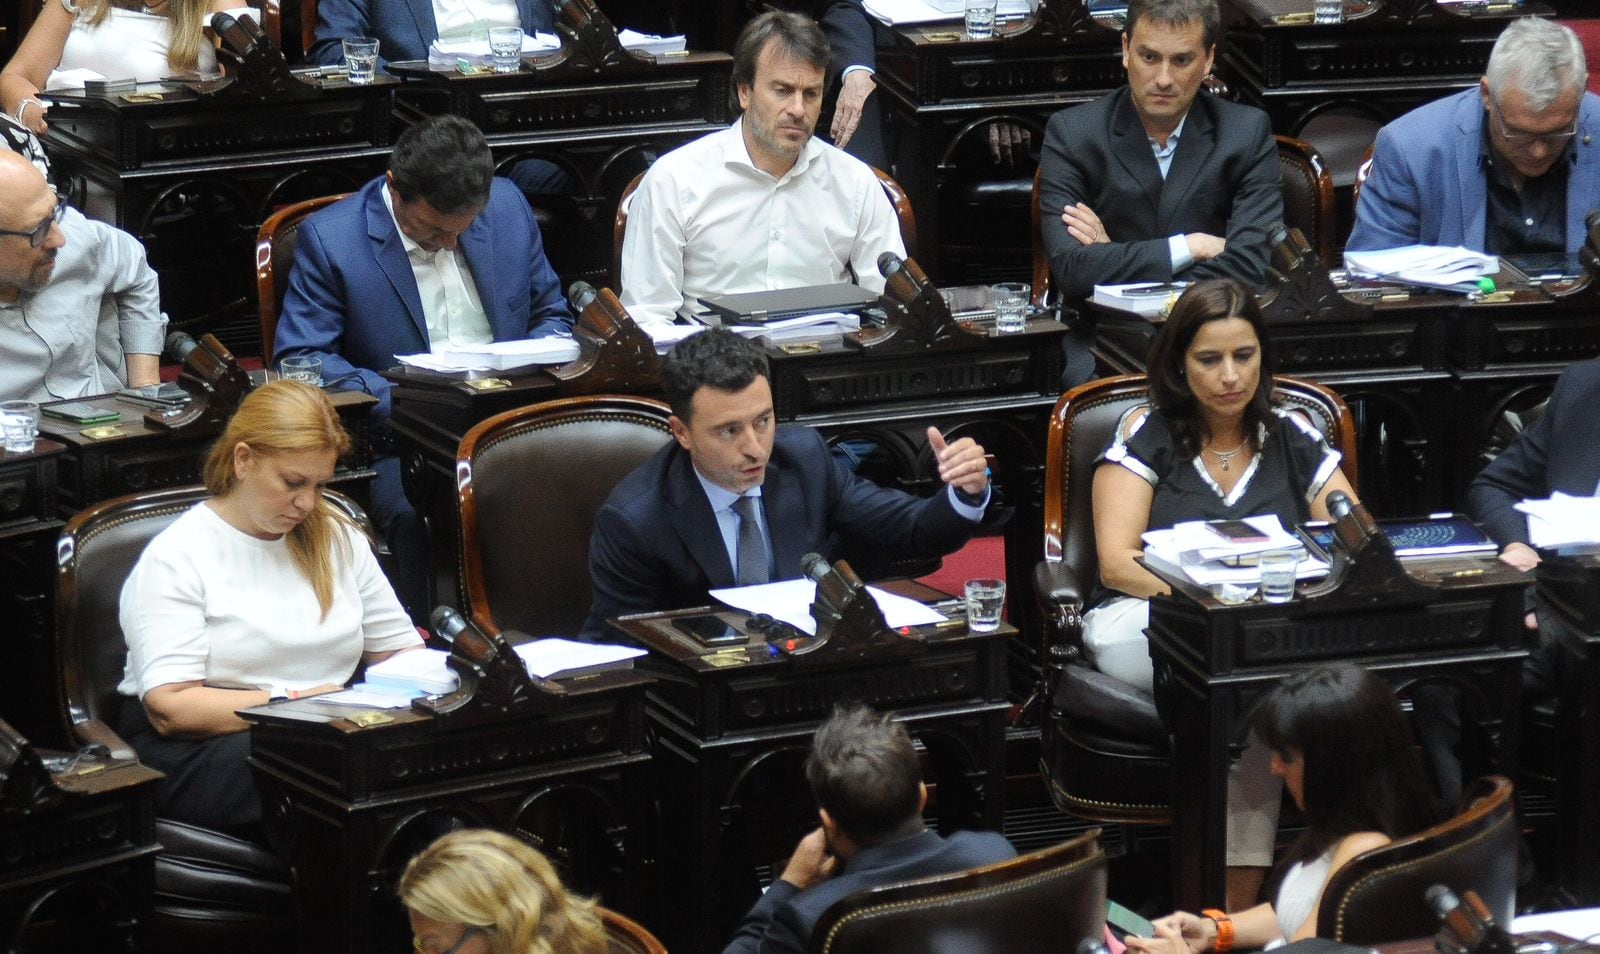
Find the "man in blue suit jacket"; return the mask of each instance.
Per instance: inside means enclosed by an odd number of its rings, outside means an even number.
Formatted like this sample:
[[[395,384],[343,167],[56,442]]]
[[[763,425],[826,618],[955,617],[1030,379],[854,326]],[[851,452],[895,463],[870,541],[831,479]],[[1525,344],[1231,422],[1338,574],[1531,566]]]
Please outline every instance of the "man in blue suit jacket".
[[[397,140],[387,174],[367,184],[359,192],[311,216],[301,227],[274,345],[275,362],[295,353],[321,357],[325,384],[364,390],[380,400],[374,411],[374,443],[384,450],[392,386],[377,372],[395,366],[397,355],[423,353],[446,341],[463,344],[521,339],[570,332],[572,317],[546,256],[532,211],[516,186],[496,178],[487,142],[477,128],[459,116],[431,117],[405,131]],[[395,589],[414,615],[426,612],[426,545],[421,523],[401,490],[398,459],[385,454],[377,460],[371,517],[388,539],[400,571]]]
[[[314,44],[307,54],[308,61],[326,65],[343,63],[342,39],[363,36],[378,38],[380,59],[387,61],[427,59],[430,44],[439,37],[436,14],[440,6],[460,6],[459,0],[320,0]],[[524,32],[553,32],[553,0],[514,0]]]
[[[778,881],[774,882],[742,922],[724,954],[802,954],[811,949],[810,938],[821,915],[838,899],[879,886],[975,868],[1012,859],[1017,853],[1001,834],[993,832],[957,832],[946,839],[924,828],[921,813],[926,797],[913,744],[904,726],[859,704],[839,708],[816,732],[805,770],[822,826],[802,840]]]
[[[1576,251],[1585,243],[1585,215],[1600,204],[1600,97],[1586,92],[1587,70],[1582,45],[1571,29],[1529,16],[1511,23],[1497,40],[1480,86],[1422,106],[1385,127],[1376,140],[1370,176],[1362,186],[1348,250],[1394,248],[1414,244],[1461,246],[1495,254]]]
[[[837,461],[817,434],[806,427],[776,427],[766,357],[757,345],[720,328],[699,333],[678,344],[662,363],[663,390],[673,411],[670,423],[675,440],[619,483],[597,516],[589,553],[594,604],[583,634],[594,639],[604,632],[606,619],[629,613],[679,608],[705,603],[709,589],[801,577],[800,559],[810,551],[825,556],[943,555],[961,547],[981,521],[990,494],[984,450],[969,437],[947,444],[934,427],[927,431],[947,491],[922,499],[871,484]]]

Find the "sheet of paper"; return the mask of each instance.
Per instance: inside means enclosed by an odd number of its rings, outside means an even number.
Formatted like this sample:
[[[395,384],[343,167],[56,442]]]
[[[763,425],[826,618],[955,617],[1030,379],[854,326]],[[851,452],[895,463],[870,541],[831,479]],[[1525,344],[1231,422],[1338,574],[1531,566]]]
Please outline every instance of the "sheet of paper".
[[[360,683],[348,689],[315,697],[316,701],[372,708],[390,709],[410,707],[410,700],[426,694],[418,690],[408,692],[387,687],[369,687],[364,683]]]
[[[1446,285],[1469,284],[1481,278],[1493,275],[1499,271],[1499,258],[1462,247],[1412,245],[1392,249],[1345,252],[1345,265],[1350,274],[1386,277],[1427,285]]]
[[[1600,542],[1600,497],[1580,497],[1558,492],[1546,500],[1525,500],[1515,505],[1518,510],[1526,514],[1530,540],[1534,546],[1549,548],[1568,545]]]
[[[751,613],[764,613],[788,623],[811,635],[816,633],[816,623],[810,614],[810,607],[815,597],[816,583],[808,578],[802,578],[743,587],[716,589],[709,592],[712,597],[732,607]],[[933,624],[944,621],[945,616],[919,602],[869,586],[869,590],[891,628]]]
[[[646,655],[646,651],[639,648],[613,644],[597,644],[558,638],[542,638],[516,645],[516,652],[532,675],[542,678],[548,678],[558,673],[624,662]]]
[[[443,372],[458,371],[508,370],[535,365],[559,365],[576,359],[581,352],[577,340],[565,335],[553,335],[534,339],[521,339],[476,345],[448,346],[436,352],[396,356],[397,360],[408,366]]]
[[[624,28],[618,32],[619,40],[625,48],[659,55],[686,51],[686,39],[684,35],[663,36],[643,33]]]
[[[922,0],[864,0],[863,6],[869,14],[887,25],[903,25],[963,19],[964,5],[948,10]],[[999,0],[997,16],[1003,18],[1027,15],[1030,11],[1030,0]]]

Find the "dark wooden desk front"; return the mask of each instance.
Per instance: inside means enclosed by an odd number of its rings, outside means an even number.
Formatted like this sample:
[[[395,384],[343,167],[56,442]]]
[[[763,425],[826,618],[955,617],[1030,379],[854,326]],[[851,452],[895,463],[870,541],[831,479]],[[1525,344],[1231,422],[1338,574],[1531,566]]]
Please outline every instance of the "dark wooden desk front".
[[[57,673],[53,664],[55,542],[64,523],[57,499],[58,469],[67,447],[49,438],[40,438],[29,453],[0,452],[0,617],[7,621],[0,639],[0,670],[13,675],[0,704],[0,717],[37,744],[49,746],[65,745],[56,700]]]
[[[1173,739],[1173,879],[1176,905],[1188,911],[1223,900],[1227,821],[1227,774],[1232,754],[1242,750],[1246,717],[1257,700],[1289,672],[1331,660],[1351,660],[1370,668],[1401,689],[1420,680],[1445,681],[1461,690],[1465,722],[1483,739],[1488,771],[1512,775],[1517,764],[1520,719],[1523,594],[1528,580],[1492,557],[1409,563],[1408,572],[1440,588],[1432,599],[1415,603],[1382,603],[1325,613],[1314,600],[1299,598],[1286,604],[1251,603],[1227,607],[1194,587],[1176,583],[1172,594],[1152,598],[1150,628],[1156,703]]]
[[[669,947],[698,951],[719,949],[758,894],[757,869],[785,857],[817,821],[801,769],[812,735],[838,702],[859,701],[896,714],[927,750],[934,768],[926,780],[937,785],[937,817],[941,828],[1000,828],[1003,810],[1006,703],[1005,646],[1017,632],[1009,626],[990,634],[972,634],[962,623],[945,630],[929,630],[925,653],[835,668],[811,668],[799,660],[769,655],[764,637],[745,628],[747,613],[726,609],[698,608],[663,614],[640,614],[613,622],[651,651],[652,670],[660,677],[649,691],[649,716],[655,731],[657,787],[664,819],[662,857],[674,865]],[[746,647],[711,651],[678,632],[672,620],[709,611],[748,634]],[[889,587],[913,598],[936,600],[946,595],[903,580]]]
[[[295,872],[295,895],[302,935],[298,949],[322,952],[391,952],[407,948],[409,930],[394,890],[406,862],[439,835],[458,827],[489,827],[521,834],[537,843],[562,870],[565,883],[649,924],[649,810],[653,787],[645,743],[644,690],[650,680],[627,669],[567,681],[566,704],[548,716],[471,719],[434,718],[409,710],[371,710],[300,699],[241,712],[251,724],[251,758],[270,833],[278,838]],[[377,712],[379,724],[363,724]]]

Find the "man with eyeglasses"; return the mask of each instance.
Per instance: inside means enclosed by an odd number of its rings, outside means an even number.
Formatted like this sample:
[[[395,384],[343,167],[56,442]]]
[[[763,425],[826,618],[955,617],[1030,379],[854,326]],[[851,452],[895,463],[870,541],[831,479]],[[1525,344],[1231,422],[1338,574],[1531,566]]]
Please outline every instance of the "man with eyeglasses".
[[[124,388],[159,384],[159,359],[167,320],[159,308],[158,279],[146,262],[143,246],[131,236],[103,223],[88,220],[57,197],[37,168],[19,154],[0,148],[0,357],[0,399],[46,401],[108,393]]]
[[[1587,68],[1583,47],[1573,31],[1552,21],[1529,17],[1512,22],[1497,40],[1480,86],[1418,108],[1385,127],[1377,138],[1370,177],[1362,187],[1349,250],[1384,249],[1414,244],[1459,245],[1494,254],[1575,253],[1585,240],[1584,216],[1600,204],[1600,151],[1593,142],[1600,133],[1600,97],[1586,92]]]

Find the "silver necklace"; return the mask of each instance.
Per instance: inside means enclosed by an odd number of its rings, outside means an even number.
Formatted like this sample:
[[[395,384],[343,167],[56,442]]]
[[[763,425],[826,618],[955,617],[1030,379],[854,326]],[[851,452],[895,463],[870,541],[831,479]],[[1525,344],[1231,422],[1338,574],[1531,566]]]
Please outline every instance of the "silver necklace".
[[[1208,443],[1204,449],[1217,458],[1221,465],[1221,468],[1225,471],[1229,471],[1231,459],[1242,451],[1249,441],[1245,440],[1240,442],[1236,447],[1231,450],[1225,451],[1220,451],[1213,449]]]

